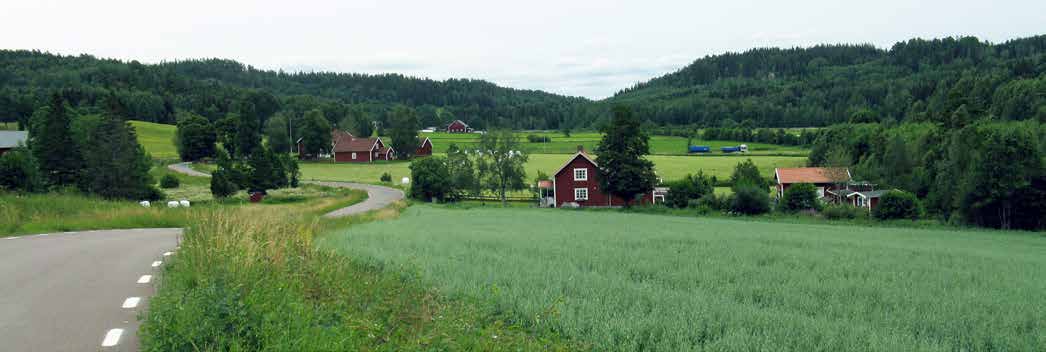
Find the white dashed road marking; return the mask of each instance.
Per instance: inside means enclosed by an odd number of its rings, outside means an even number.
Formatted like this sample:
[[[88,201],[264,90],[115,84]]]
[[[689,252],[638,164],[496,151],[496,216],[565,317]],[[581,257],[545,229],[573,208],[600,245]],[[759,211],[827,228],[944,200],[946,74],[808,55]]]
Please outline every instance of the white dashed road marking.
[[[155,261],[150,265],[153,267],[157,267],[161,265],[163,263],[160,261]]]
[[[151,275],[143,275],[138,279],[137,283],[143,284],[148,283],[149,283],[151,279]]]
[[[102,347],[109,347],[114,346],[118,343],[121,336],[123,332],[123,329],[115,328],[117,329],[112,329],[107,332],[104,338],[102,343]]]
[[[128,297],[123,303],[122,308],[135,308],[138,304],[140,301],[140,297]]]

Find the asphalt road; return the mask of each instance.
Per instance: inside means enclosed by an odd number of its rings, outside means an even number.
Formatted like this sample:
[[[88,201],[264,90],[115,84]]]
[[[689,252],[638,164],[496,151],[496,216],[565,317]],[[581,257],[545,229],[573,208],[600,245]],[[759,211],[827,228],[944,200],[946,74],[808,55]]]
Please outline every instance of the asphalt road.
[[[163,253],[175,251],[182,229],[139,229],[74,232],[1,238],[0,244],[0,351],[136,351],[138,346],[136,335],[138,313],[147,307],[147,299],[154,292],[152,280],[142,283],[144,274],[155,276],[160,268],[152,264],[168,260]],[[113,329],[123,329],[118,339]],[[104,342],[116,343],[112,346],[102,347]]]

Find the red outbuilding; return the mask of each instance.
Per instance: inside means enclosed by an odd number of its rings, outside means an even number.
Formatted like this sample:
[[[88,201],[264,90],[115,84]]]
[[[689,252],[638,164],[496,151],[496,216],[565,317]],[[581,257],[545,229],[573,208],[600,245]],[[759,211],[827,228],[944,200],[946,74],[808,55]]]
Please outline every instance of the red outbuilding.
[[[611,207],[624,206],[625,202],[622,198],[610,195],[601,191],[599,187],[599,173],[597,163],[579,146],[579,151],[575,154],[555,173],[553,178],[554,200],[552,204],[556,207],[571,207],[575,206],[584,207]],[[633,205],[646,204],[652,204],[658,201],[663,201],[665,189],[659,187],[653,191],[632,202]]]
[[[776,168],[774,178],[776,182],[776,191],[779,197],[783,196],[785,190],[794,184],[805,183],[813,184],[817,189],[818,197],[825,197],[825,192],[828,191],[844,189],[846,184],[851,181],[850,170],[843,168],[833,168],[805,167],[803,168]]]
[[[460,120],[456,120],[448,125],[447,130],[448,133],[469,133],[474,130],[464,122]]]
[[[426,137],[421,143],[419,147],[415,150],[415,156],[431,156],[433,147],[430,139]]]

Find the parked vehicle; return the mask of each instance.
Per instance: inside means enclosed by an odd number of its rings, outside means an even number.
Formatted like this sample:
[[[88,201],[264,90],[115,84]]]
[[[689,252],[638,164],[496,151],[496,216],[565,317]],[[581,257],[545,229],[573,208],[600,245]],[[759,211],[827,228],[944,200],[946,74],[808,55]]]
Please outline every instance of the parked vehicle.
[[[735,153],[733,152],[747,153],[748,149],[747,145],[743,144],[742,145],[736,146],[730,146],[722,147],[721,150],[724,153]]]
[[[688,148],[688,152],[691,153],[706,153],[711,151],[709,150],[711,150],[709,146],[689,146]]]

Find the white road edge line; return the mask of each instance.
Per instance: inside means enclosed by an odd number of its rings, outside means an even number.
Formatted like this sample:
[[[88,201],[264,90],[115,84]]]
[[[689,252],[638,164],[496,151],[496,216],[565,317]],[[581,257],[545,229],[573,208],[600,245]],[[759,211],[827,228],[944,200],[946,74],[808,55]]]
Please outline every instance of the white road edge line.
[[[157,267],[161,265],[162,263],[162,261],[155,261],[150,265],[153,267]]]
[[[123,302],[122,307],[123,308],[133,308],[137,307],[137,306],[140,301],[140,297],[129,297]]]
[[[102,347],[111,347],[117,345],[121,336],[123,332],[123,329],[115,328],[108,331],[105,336],[102,343]]]
[[[142,284],[149,283],[151,279],[151,275],[143,275],[138,279],[137,283]]]

